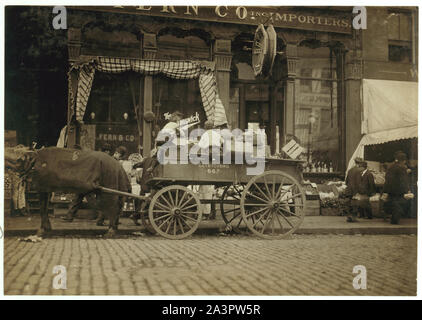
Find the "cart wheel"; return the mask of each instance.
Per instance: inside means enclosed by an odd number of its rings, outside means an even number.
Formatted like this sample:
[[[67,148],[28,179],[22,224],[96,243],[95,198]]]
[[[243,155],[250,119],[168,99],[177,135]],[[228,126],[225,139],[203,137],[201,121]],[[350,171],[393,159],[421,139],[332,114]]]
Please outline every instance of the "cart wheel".
[[[296,179],[289,175],[281,171],[267,171],[260,175],[254,177],[248,182],[242,195],[240,205],[243,218],[246,222],[247,227],[255,234],[263,238],[270,239],[279,239],[291,234],[299,227],[303,220],[306,206],[306,196],[302,188]]]
[[[220,202],[220,211],[223,219],[227,226],[231,226],[232,230],[237,233],[242,234],[249,233],[249,229],[247,228],[246,224],[243,220],[241,211],[240,206],[240,201],[245,185],[239,184],[236,185],[226,186],[222,194]]]
[[[155,231],[162,236],[171,239],[182,239],[187,237],[193,233],[197,228],[202,217],[202,212],[200,200],[193,191],[183,186],[178,185],[174,185],[163,188],[154,195],[149,206],[149,220]]]

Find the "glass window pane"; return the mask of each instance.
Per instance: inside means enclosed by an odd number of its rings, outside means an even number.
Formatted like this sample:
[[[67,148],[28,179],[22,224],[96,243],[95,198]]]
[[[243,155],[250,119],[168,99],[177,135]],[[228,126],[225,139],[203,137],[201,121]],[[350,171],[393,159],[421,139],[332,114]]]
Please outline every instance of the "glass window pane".
[[[179,80],[173,79],[163,76],[155,76],[153,82],[153,111],[157,116],[157,124],[161,129],[168,121],[165,117],[166,112],[170,114],[176,110],[183,113],[183,118],[187,118],[198,113],[201,122],[204,123],[206,121],[206,117],[202,102],[198,81],[198,79],[184,80]]]
[[[408,14],[402,14],[404,13],[400,14],[400,40],[409,41],[411,41],[411,16]]]
[[[400,25],[400,21],[399,14],[395,13],[390,13],[390,14],[387,19],[388,35],[388,39],[393,40],[399,40],[400,38],[399,29]]]
[[[311,80],[297,79],[295,90],[295,134],[301,144],[305,149],[305,156],[309,152],[310,161],[321,167],[332,165],[337,171],[337,162],[339,147],[339,131],[337,117],[337,82],[328,79],[336,79],[336,66],[335,55],[332,56],[331,67],[330,66],[330,52],[329,48],[319,48],[315,49],[299,47],[299,56],[301,57],[298,63],[300,76],[310,75]]]

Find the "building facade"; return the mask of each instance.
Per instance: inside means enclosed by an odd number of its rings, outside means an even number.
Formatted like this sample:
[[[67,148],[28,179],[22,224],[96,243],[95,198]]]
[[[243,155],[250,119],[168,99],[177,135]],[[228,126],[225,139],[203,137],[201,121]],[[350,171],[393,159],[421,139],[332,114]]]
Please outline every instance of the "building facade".
[[[367,30],[357,30],[352,27],[353,7],[251,7],[149,6],[127,7],[68,7],[69,89],[68,122],[70,126],[68,145],[79,144],[98,150],[106,143],[127,146],[132,153],[141,149],[144,154],[148,154],[156,134],[166,120],[165,115],[178,109],[185,117],[198,116],[203,123],[211,113],[204,105],[204,83],[196,77],[183,76],[174,78],[170,71],[156,72],[144,68],[141,61],[154,61],[160,71],[167,62],[182,62],[193,63],[201,69],[199,78],[210,71],[216,82],[216,105],[221,101],[229,128],[265,128],[272,154],[277,154],[285,143],[293,138],[304,147],[308,160],[344,175],[348,162],[362,138],[362,83],[365,78],[417,81],[416,12],[414,8],[400,8],[398,25],[389,8],[368,8]],[[252,60],[255,33],[259,24],[266,26],[273,25],[276,33],[276,53],[271,75],[265,77],[254,75]],[[79,106],[81,92],[87,88],[86,81],[89,88],[83,110]],[[127,59],[116,67],[110,65],[110,59]],[[85,77],[92,69],[95,63],[95,76]]]

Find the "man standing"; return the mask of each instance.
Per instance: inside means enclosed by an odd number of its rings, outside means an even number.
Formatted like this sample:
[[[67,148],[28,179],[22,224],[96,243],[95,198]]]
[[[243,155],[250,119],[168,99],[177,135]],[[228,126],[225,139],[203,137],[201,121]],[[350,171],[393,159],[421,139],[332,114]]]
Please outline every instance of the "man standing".
[[[223,141],[221,134],[219,129],[214,129],[214,124],[212,120],[207,120],[204,125],[206,131],[202,135],[198,145],[201,149],[208,152],[208,155],[211,162],[215,159],[219,160],[221,153],[221,148]],[[199,195],[201,199],[212,200],[214,193],[214,185],[199,185]],[[203,213],[208,215],[209,219],[214,219],[216,214],[215,209],[212,202],[209,204],[203,204]],[[219,152],[217,155],[213,154],[213,149]]]
[[[364,170],[362,166],[363,159],[358,157],[355,160],[355,166],[350,169],[346,177],[346,186],[347,186],[345,194],[348,199],[347,204],[349,208],[346,222],[355,222],[357,214],[358,208],[358,202],[354,199],[356,194],[358,194],[358,189],[361,177],[361,175]]]
[[[360,164],[363,170],[360,175],[359,183],[358,188],[358,193],[355,197],[357,200],[358,210],[360,217],[364,217],[372,220],[372,209],[370,204],[369,197],[373,196],[376,192],[376,188],[373,174],[368,170],[366,161],[364,161]]]
[[[407,202],[404,196],[405,194],[410,193],[409,178],[408,176],[406,163],[407,159],[406,154],[402,152],[397,152],[395,155],[395,161],[386,172],[385,181],[383,192],[388,195],[387,201],[384,204],[384,208],[385,212],[392,215],[391,220],[391,224],[398,224],[407,206]]]

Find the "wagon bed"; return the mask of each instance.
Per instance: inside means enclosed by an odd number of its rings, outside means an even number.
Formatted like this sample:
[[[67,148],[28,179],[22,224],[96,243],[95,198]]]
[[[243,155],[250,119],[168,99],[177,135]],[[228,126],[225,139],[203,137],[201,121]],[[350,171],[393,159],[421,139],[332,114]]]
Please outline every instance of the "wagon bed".
[[[293,233],[302,223],[306,206],[306,197],[301,185],[303,180],[301,160],[271,159],[265,159],[264,172],[256,175],[248,175],[246,170],[256,167],[256,165],[236,164],[167,164],[156,167],[153,173],[153,178],[147,183],[154,191],[150,199],[147,224],[157,233],[167,238],[174,239],[182,239],[192,234],[197,228],[202,218],[203,213],[202,206],[211,201],[206,199],[200,199],[192,186],[201,185],[212,185],[225,188],[219,201],[222,216],[228,227],[238,232],[247,230],[262,238],[273,239],[283,238]]]

